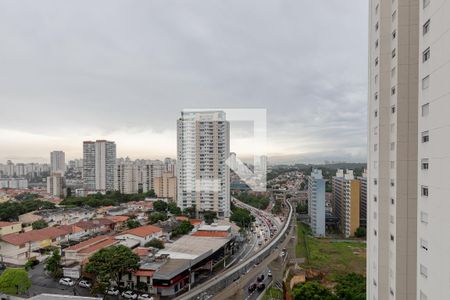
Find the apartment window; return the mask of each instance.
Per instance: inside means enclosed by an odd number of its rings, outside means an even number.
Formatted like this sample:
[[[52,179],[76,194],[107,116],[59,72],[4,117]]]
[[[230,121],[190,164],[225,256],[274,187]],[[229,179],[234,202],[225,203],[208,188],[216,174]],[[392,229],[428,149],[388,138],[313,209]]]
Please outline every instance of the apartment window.
[[[423,224],[428,224],[428,214],[425,212],[421,211],[420,214],[420,222],[425,223]]]
[[[423,57],[423,62],[425,62],[429,60],[430,58],[430,48],[428,47],[424,52],[423,50],[422,59]]]
[[[378,56],[375,60],[375,66],[378,66]]]
[[[391,78],[394,78],[396,73],[396,67],[393,67],[391,70]]]
[[[392,58],[395,58],[396,54],[396,50],[395,47],[392,51]]]
[[[395,142],[391,142],[390,145],[390,150],[393,151],[395,150]]]
[[[396,87],[394,86],[392,87],[391,88],[391,95],[395,95],[396,91]]]
[[[428,251],[428,242],[425,240],[421,238],[420,240],[420,244],[421,248],[427,251]]]
[[[374,117],[376,118],[378,116],[378,112],[376,109],[374,112]]]
[[[393,206],[395,202],[394,198],[391,198],[391,203]]]
[[[375,8],[375,14],[378,14],[379,4],[377,4]]]
[[[390,288],[390,293],[393,297],[394,296],[394,292],[392,288]]]
[[[374,230],[374,236],[377,236],[377,230]]]
[[[392,35],[392,36],[393,41],[396,37],[396,30],[393,30]]]
[[[390,215],[390,223],[393,224],[394,224],[394,216],[392,215]]]
[[[395,186],[395,182],[394,179],[391,179],[390,183],[391,187],[394,187]]]
[[[378,92],[375,92],[374,97],[375,100],[378,100]]]
[[[390,240],[393,241],[394,241],[394,235],[390,234]]]
[[[427,104],[422,105],[421,111],[422,113],[422,117],[424,117],[428,115],[429,113],[429,103],[425,103]]]
[[[392,21],[393,23],[396,19],[397,11],[395,10],[392,14]]]
[[[427,197],[429,194],[429,190],[427,186],[421,186],[421,195],[425,197]]]
[[[429,75],[425,77],[422,80],[422,89],[427,89],[429,86],[430,77]]]
[[[430,4],[430,0],[423,0],[423,8],[425,8]]]
[[[377,196],[374,196],[374,202],[377,202]]]
[[[428,276],[428,272],[427,267],[423,266],[425,265],[420,264],[420,273],[423,277],[427,278]]]
[[[377,179],[375,177],[374,181],[374,185],[377,185]]]
[[[425,131],[421,133],[421,137],[422,143],[425,143],[429,142],[429,131]]]
[[[424,23],[422,30],[423,28],[423,35],[425,35],[429,32],[430,28],[430,19],[428,20]]]
[[[428,158],[425,158],[421,160],[421,169],[424,170],[428,170],[429,168],[429,162]]]
[[[395,114],[396,109],[395,105],[392,105],[391,108],[391,113],[394,114]]]
[[[379,23],[378,21],[375,25],[375,31],[378,31],[379,27]]]

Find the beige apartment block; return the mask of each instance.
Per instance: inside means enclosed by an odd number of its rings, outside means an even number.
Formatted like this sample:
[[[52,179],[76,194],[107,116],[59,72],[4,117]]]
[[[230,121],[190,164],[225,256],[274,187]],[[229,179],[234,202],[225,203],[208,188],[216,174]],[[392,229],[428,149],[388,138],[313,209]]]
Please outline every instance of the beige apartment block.
[[[177,198],[177,180],[175,176],[174,177],[173,172],[164,172],[161,177],[156,177],[154,181],[155,187],[155,192],[158,197],[167,198],[172,199],[170,200],[176,202]]]

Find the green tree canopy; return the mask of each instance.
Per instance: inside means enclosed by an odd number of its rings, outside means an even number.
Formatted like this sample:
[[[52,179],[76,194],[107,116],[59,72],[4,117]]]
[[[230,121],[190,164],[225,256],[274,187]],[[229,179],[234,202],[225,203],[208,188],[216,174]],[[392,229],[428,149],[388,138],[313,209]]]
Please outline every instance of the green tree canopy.
[[[50,273],[52,277],[57,278],[61,276],[62,275],[61,262],[61,257],[60,253],[58,249],[55,249],[50,257],[47,259],[45,269]]]
[[[127,227],[130,229],[136,228],[141,226],[140,222],[138,220],[134,219],[130,219],[128,220],[127,221]]]
[[[185,221],[182,221],[172,230],[171,235],[172,238],[182,235],[188,234],[194,227],[189,221],[183,220]]]
[[[365,237],[366,237],[366,228],[362,227],[358,227],[355,232],[355,236],[358,237],[362,238]]]
[[[168,218],[167,214],[164,212],[151,212],[149,216],[149,223],[154,224],[160,221],[166,221]]]
[[[359,274],[355,273],[350,273],[346,275],[341,277],[337,281],[338,283],[335,288],[335,293],[339,299],[352,300],[366,300],[366,281],[365,277]]]
[[[230,219],[230,220],[234,222],[240,227],[249,227],[249,226],[255,219],[253,215],[251,215],[250,211],[246,209],[237,207],[233,207],[232,213]]]
[[[217,213],[214,211],[206,211],[203,213],[203,217],[206,224],[212,224],[217,217]]]
[[[168,210],[171,214],[175,215],[179,215],[181,214],[181,210],[177,205],[177,204],[173,202],[169,202],[168,205]]]
[[[145,246],[146,247],[151,247],[160,249],[164,249],[165,245],[164,247],[164,242],[158,239],[154,238],[153,239],[146,243]]]
[[[316,282],[307,282],[300,285],[296,285],[293,290],[293,299],[296,300],[337,300],[330,290]]]
[[[32,223],[32,229],[36,230],[37,229],[42,229],[48,227],[48,223],[44,220],[39,220]]]
[[[89,262],[86,266],[86,272],[93,274],[95,278],[94,290],[102,292],[111,285],[112,282],[119,283],[122,275],[137,270],[139,267],[140,258],[127,247],[122,245],[119,245],[106,248],[99,251],[89,258]]]
[[[22,268],[9,268],[4,271],[0,277],[0,291],[7,294],[12,295],[16,295],[21,294],[25,292],[30,288],[32,283],[28,276],[28,272]]]
[[[154,211],[159,212],[166,212],[168,207],[168,204],[165,202],[161,200],[158,200],[153,202],[153,207]]]

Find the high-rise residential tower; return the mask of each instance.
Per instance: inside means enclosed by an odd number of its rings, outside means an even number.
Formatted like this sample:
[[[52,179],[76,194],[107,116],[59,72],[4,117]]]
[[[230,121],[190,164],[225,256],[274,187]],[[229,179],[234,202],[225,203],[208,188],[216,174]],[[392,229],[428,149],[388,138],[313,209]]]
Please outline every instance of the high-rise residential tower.
[[[310,219],[310,225],[312,232],[314,236],[325,236],[326,232],[325,231],[326,220],[325,215],[325,181],[322,175],[322,170],[317,169],[313,169],[310,176],[308,178],[308,211]]]
[[[50,153],[51,169],[51,173],[59,173],[63,175],[64,175],[65,169],[66,168],[65,161],[65,153],[62,151],[53,151]]]
[[[229,123],[226,119],[225,111],[183,111],[180,118],[177,123],[177,174],[177,198],[178,206],[183,209],[189,207],[195,206],[198,211],[216,211],[219,217],[229,217],[230,213],[230,188],[229,167],[225,164],[230,154],[229,131]]]
[[[367,299],[374,300],[395,299],[399,300],[416,299],[417,295],[417,173],[418,157],[417,153],[418,131],[418,97],[419,87],[418,83],[419,45],[419,14],[423,0],[370,0],[369,27],[369,46],[368,145],[368,174],[367,253]],[[442,3],[449,1],[438,1]]]
[[[96,141],[87,141],[83,142],[83,176],[84,188],[86,192],[101,192],[112,191],[114,190],[116,157],[116,145],[114,142],[103,140],[98,140]]]

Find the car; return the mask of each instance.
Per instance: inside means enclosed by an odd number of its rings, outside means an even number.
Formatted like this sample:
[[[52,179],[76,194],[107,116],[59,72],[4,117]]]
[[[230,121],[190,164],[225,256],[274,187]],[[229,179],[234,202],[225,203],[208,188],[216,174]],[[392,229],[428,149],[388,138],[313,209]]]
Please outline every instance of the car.
[[[272,272],[269,270],[267,275],[268,277],[272,277]]]
[[[0,262],[0,270],[2,270],[6,269],[6,265],[2,262]]]
[[[112,295],[116,296],[119,295],[119,290],[113,287],[111,287],[104,292],[108,295]]]
[[[258,284],[254,283],[252,284],[248,287],[249,294],[250,293],[251,293],[255,291],[257,287],[257,285]]]
[[[261,274],[261,275],[257,277],[257,282],[262,282],[263,281],[265,277],[264,274]]]
[[[67,286],[74,286],[74,284],[75,284],[73,280],[69,278],[62,278],[59,280],[59,284]]]
[[[127,291],[122,292],[121,296],[127,299],[137,299],[138,295],[132,291],[129,290]]]
[[[81,287],[86,288],[91,288],[91,283],[90,283],[86,280],[82,280],[77,284]]]
[[[138,300],[152,300],[154,299],[152,295],[151,297],[149,294],[141,294],[140,296],[139,294]]]
[[[265,289],[265,284],[263,283],[259,283],[257,287],[258,291],[261,291]]]

